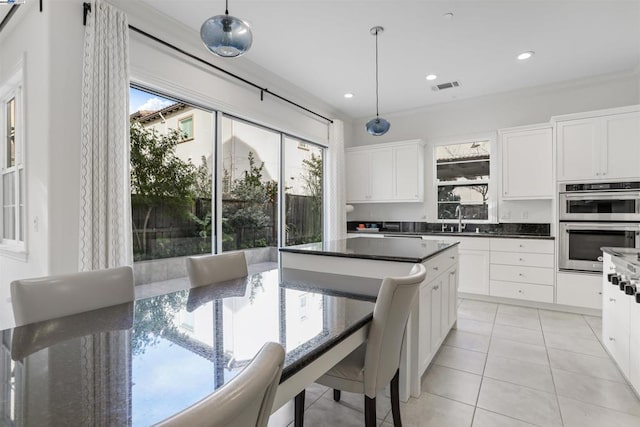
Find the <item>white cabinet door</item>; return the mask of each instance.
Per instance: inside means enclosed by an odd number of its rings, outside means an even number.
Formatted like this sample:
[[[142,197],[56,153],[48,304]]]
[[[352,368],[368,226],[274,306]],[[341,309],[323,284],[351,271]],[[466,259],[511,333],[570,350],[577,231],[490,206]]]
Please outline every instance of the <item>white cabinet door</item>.
[[[439,347],[440,341],[442,337],[441,318],[441,299],[443,280],[442,279],[442,275],[434,281],[431,287],[431,294],[430,298],[431,308],[431,352],[436,352]]]
[[[431,335],[432,331],[431,323],[432,313],[431,314],[432,307],[431,298],[432,284],[423,284],[420,289],[419,294],[419,356],[420,372],[424,372],[428,365],[432,354],[432,339]]]
[[[459,291],[461,292],[485,295],[489,295],[489,275],[490,251],[464,250],[459,250]]]
[[[394,199],[401,201],[418,201],[423,200],[423,194],[424,192],[422,182],[423,153],[420,145],[414,143],[413,145],[401,146],[393,149],[394,158],[395,184]]]
[[[558,180],[574,180],[599,178],[600,145],[598,141],[599,135],[597,119],[588,119],[574,120],[563,122],[558,122],[556,130],[557,134],[558,152]]]
[[[552,132],[551,128],[505,133],[501,137],[502,155],[502,199],[523,199],[552,198],[554,193],[553,166],[553,155]]]
[[[372,150],[370,153],[371,157],[370,166],[370,176],[371,190],[370,194],[373,201],[389,201],[393,199],[393,174],[394,174],[392,153],[392,149],[381,149],[379,150]]]
[[[370,200],[370,157],[369,153],[360,151],[347,152],[345,157],[346,161],[346,176],[347,198],[347,202],[364,202]]]
[[[607,116],[601,118],[603,130],[603,142],[601,162],[601,176],[605,178],[626,178],[637,179],[640,174],[640,113],[629,113]]]
[[[640,394],[640,303],[632,302],[630,310],[630,356],[629,379],[636,392]]]
[[[442,337],[447,335],[449,328],[449,311],[450,307],[449,302],[450,295],[449,288],[449,280],[448,271],[441,275],[440,283],[441,285],[441,302],[440,325],[440,336]]]
[[[448,312],[448,325],[450,326],[457,321],[457,316],[458,298],[457,294],[458,284],[458,279],[457,266],[450,269],[447,273],[448,287],[448,291],[449,295],[448,300],[449,307]]]

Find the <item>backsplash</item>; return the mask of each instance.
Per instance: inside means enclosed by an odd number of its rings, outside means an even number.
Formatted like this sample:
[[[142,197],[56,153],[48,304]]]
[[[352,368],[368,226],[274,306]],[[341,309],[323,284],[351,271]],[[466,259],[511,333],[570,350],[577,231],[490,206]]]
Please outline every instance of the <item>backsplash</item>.
[[[418,233],[441,232],[443,223],[414,222],[408,221],[347,221],[347,231],[355,231],[361,223],[367,228],[379,228],[379,232],[397,232]],[[544,236],[550,236],[551,224],[529,223],[500,223],[496,224],[476,223],[469,223],[465,222],[465,232],[473,232],[477,229],[481,232],[488,232],[521,235]],[[447,231],[452,227],[457,228],[457,224],[447,223]]]

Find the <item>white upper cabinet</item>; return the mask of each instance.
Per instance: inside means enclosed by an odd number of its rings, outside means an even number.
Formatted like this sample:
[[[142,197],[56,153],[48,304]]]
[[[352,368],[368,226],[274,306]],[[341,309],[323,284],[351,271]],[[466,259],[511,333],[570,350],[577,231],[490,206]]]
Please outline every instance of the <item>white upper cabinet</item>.
[[[635,113],[621,114],[603,117],[601,121],[604,134],[601,158],[601,164],[603,177],[608,178],[638,178],[640,175],[640,111]]]
[[[347,203],[385,202],[419,202],[423,200],[424,192],[423,187],[424,171],[423,173],[424,154],[423,143],[419,140],[346,149],[346,169]]]
[[[553,140],[552,129],[549,124],[543,127],[533,128],[511,129],[501,131],[502,185],[502,199],[541,199],[552,198],[554,193],[553,158]]]
[[[615,114],[603,114],[588,118],[568,120],[558,118],[556,129],[558,146],[558,181],[626,179],[638,178],[640,174],[640,111]]]

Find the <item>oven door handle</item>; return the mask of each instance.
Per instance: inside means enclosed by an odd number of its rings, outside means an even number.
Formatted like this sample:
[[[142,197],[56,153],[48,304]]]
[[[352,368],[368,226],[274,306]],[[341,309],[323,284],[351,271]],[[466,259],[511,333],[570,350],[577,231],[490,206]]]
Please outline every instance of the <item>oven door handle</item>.
[[[602,199],[611,200],[640,200],[640,192],[625,192],[621,193],[562,193],[561,196],[568,200],[582,200],[586,201],[597,200],[604,200]]]
[[[602,230],[610,230],[631,231],[640,232],[640,224],[636,224],[630,225],[631,224],[611,223],[571,223],[561,222],[560,227],[564,229],[567,233],[571,230],[579,230],[586,231],[595,230],[593,231]]]

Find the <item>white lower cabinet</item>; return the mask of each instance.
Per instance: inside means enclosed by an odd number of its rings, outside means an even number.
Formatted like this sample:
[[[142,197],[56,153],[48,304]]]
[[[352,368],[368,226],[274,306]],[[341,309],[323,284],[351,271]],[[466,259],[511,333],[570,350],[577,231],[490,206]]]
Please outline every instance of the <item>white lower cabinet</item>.
[[[616,286],[611,284],[607,279],[607,274],[614,271],[611,255],[604,253],[603,276],[601,280],[603,296],[602,307],[602,340],[607,350],[637,393],[640,393],[640,304],[636,302],[635,296],[627,295]]]
[[[460,271],[459,275],[460,284],[459,291],[467,293],[485,295],[489,295],[489,270],[490,252],[483,250],[468,250],[460,249]]]
[[[419,328],[420,332],[419,347],[419,373],[423,374],[457,319],[457,300],[458,278],[456,261],[450,259],[445,269],[438,268],[432,278],[422,285],[419,294]],[[428,276],[434,272],[433,267],[428,267]]]
[[[632,303],[630,309],[630,346],[629,350],[630,356],[629,373],[628,377],[631,384],[639,394],[640,392],[640,303]]]
[[[555,280],[554,259],[554,248],[553,241],[547,240],[519,239],[491,239],[490,290],[490,296],[550,303],[554,303],[554,284]]]
[[[597,275],[582,273],[574,273],[558,272],[556,276],[556,303],[565,305],[597,309],[601,309],[603,301],[602,290],[603,292],[601,275]]]

